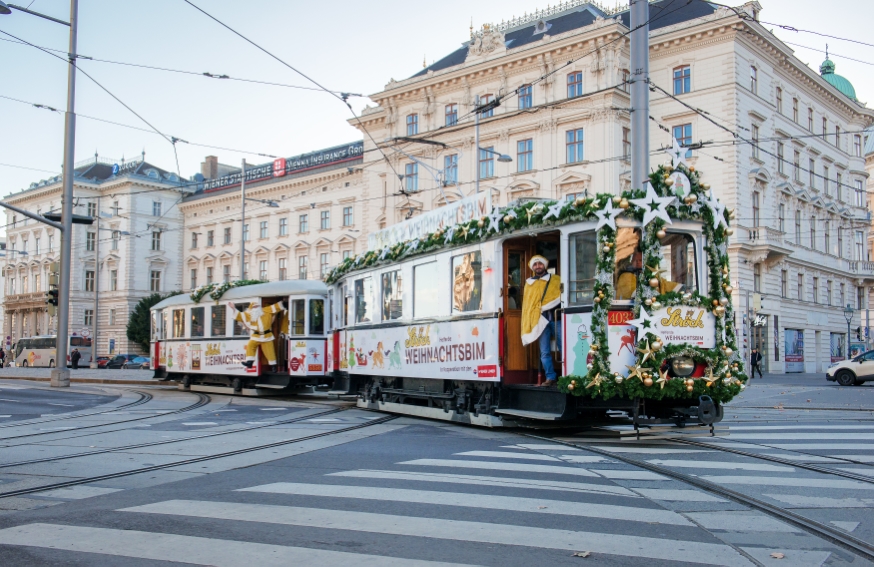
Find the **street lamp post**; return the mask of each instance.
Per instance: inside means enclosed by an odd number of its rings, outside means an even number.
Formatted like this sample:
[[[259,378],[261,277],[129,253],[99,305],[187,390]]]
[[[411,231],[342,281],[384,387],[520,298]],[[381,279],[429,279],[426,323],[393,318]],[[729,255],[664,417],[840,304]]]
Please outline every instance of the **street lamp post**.
[[[78,0],[70,0],[70,21],[66,22],[14,5],[10,5],[0,2],[0,15],[8,15],[13,10],[20,11],[68,26],[70,31],[68,58],[68,87],[65,123],[62,212],[61,217],[61,245],[58,317],[57,366],[51,371],[51,387],[70,387],[69,372],[66,366],[69,331],[70,297],[73,211],[72,207],[73,191],[75,140],[75,90],[77,47]]]
[[[846,353],[846,357],[847,361],[850,358],[849,353],[850,329],[852,319],[854,314],[854,310],[849,302],[843,311],[845,318],[847,322],[847,332],[845,344]]]

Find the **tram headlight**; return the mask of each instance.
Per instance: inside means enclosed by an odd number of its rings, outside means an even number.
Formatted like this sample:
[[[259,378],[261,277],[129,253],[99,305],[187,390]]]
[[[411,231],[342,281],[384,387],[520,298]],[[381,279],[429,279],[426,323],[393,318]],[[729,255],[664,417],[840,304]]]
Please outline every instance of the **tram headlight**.
[[[690,357],[676,357],[671,360],[671,369],[674,374],[679,377],[686,377],[692,374],[695,368],[695,361]]]

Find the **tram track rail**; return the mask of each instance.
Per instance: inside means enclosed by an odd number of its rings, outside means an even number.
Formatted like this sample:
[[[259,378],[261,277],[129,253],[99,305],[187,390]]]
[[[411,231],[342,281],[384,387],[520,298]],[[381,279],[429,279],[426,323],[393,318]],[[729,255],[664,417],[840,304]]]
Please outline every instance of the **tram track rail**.
[[[89,425],[67,429],[63,429],[37,432],[7,437],[0,437],[0,443],[8,441],[12,441],[23,438],[62,433],[73,433],[83,430],[136,422],[166,416],[183,413],[197,409],[206,405],[211,402],[211,397],[206,394],[197,393],[198,400],[189,406],[152,415],[117,421],[112,421],[105,423]]]
[[[870,561],[874,561],[874,545],[842,531],[796,513],[756,498],[689,474],[676,471],[664,466],[651,463],[588,445],[526,433],[519,433],[525,437],[581,449],[686,483],[704,491],[720,496],[762,512],[795,526],[811,534],[843,548]],[[834,471],[826,471],[828,475]]]
[[[135,390],[128,391],[138,394],[140,398],[129,403],[109,409],[95,412],[75,414],[65,414],[44,419],[39,418],[30,420],[24,420],[10,423],[0,424],[0,429],[15,427],[20,427],[30,425],[36,425],[50,422],[94,416],[124,410],[147,403],[154,398],[151,393]]]
[[[347,410],[345,407],[335,409],[267,424],[255,425],[248,427],[243,427],[225,431],[207,433],[188,437],[135,444],[65,455],[0,464],[0,469],[43,463],[52,462],[81,457],[119,452],[127,450],[164,445],[227,435],[293,423],[323,417]]]
[[[199,463],[243,454],[261,450],[284,446],[353,431],[389,422],[399,417],[390,415],[363,423],[297,438],[285,440],[208,455],[190,458],[163,464],[146,466],[118,472],[37,486],[4,492],[0,492],[0,499],[20,496],[107,480],[181,466]]]

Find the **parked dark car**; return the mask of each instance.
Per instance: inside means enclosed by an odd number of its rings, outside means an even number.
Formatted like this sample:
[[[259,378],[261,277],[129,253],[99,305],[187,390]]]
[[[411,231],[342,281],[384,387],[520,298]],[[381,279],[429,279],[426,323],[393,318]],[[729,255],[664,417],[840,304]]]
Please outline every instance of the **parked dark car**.
[[[149,369],[150,365],[150,358],[141,356],[138,356],[126,362],[122,365],[122,369]]]
[[[110,369],[120,369],[129,361],[140,356],[135,354],[122,354],[113,356],[106,364],[105,368]]]
[[[107,356],[98,356],[96,360],[98,368],[103,370],[111,359]]]

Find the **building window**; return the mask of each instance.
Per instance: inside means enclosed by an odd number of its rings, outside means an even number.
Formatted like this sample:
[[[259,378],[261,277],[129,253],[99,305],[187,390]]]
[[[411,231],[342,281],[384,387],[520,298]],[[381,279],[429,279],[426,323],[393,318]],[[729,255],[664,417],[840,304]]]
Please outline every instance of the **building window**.
[[[267,265],[267,261],[262,259],[259,263],[259,279],[262,281],[268,281]]]
[[[348,206],[343,208],[343,227],[349,227],[354,225],[354,221],[353,206]]]
[[[759,146],[760,130],[758,125],[754,124],[751,127],[752,154],[752,158],[759,159],[760,156],[759,151]]]
[[[93,202],[89,202],[87,205],[87,216],[91,217],[92,218],[96,218],[97,216],[97,204]]]
[[[786,298],[788,291],[788,271],[784,269],[785,270],[781,270],[781,297]]]
[[[866,207],[865,193],[862,180],[855,180],[855,205],[858,207]]]
[[[197,288],[197,270],[195,269],[190,269],[190,290],[191,288],[193,290]]]
[[[841,130],[840,126],[836,125],[835,126],[835,139],[834,143],[835,147],[839,149],[841,148],[840,143]]]
[[[162,233],[159,231],[152,232],[151,247],[151,251],[161,251],[161,239]]]
[[[810,248],[816,250],[816,218],[812,216],[810,218]]]
[[[785,203],[780,203],[778,207],[778,225],[780,232],[785,233]]]
[[[757,68],[754,66],[750,66],[750,89],[753,94],[757,94],[758,79],[757,72]]]
[[[479,153],[478,168],[479,166],[479,175],[480,179],[485,179],[494,177],[494,160],[493,147],[484,148],[480,148]]]
[[[195,250],[198,246],[198,233],[192,231],[191,236],[191,248]]]
[[[344,261],[352,257],[352,251],[350,250],[344,250],[342,253],[343,259]]]
[[[456,154],[444,156],[444,168],[443,172],[444,178],[444,184],[458,184],[458,155]]]
[[[778,113],[782,114],[783,110],[783,93],[782,88],[778,87],[776,89],[776,109]]]
[[[26,238],[22,238],[22,242],[21,249],[22,252],[27,253],[28,251],[28,241]]]
[[[248,242],[249,240],[249,224],[247,223],[243,225],[242,233],[242,237],[244,242]]]
[[[777,168],[779,173],[785,174],[785,167],[784,165],[785,161],[784,150],[784,146],[782,142],[777,142]]]
[[[308,226],[308,214],[300,214],[299,217],[299,233],[306,233],[309,231]]]
[[[278,261],[278,268],[279,280],[282,281],[286,280],[288,275],[287,272],[287,258],[280,258]]]
[[[672,130],[673,136],[681,147],[687,147],[692,145],[692,124],[685,124],[684,125],[674,126]],[[687,150],[685,158],[692,158],[692,150]]]
[[[323,280],[327,276],[329,269],[330,263],[330,259],[329,261],[330,255],[327,253],[320,253],[320,276]]]
[[[163,216],[162,215],[162,203],[159,201],[153,201],[152,206],[152,216],[159,217]]]
[[[830,221],[826,220],[824,222],[824,252],[831,255],[830,242]]]
[[[114,250],[118,250],[118,248],[120,237],[120,231],[116,230],[112,230],[111,241],[111,249]]]
[[[823,117],[822,120],[822,137],[824,141],[827,137],[828,120],[827,117]]]
[[[761,292],[762,287],[761,286],[761,266],[760,262],[753,265],[753,287],[755,292]]]
[[[279,236],[288,236],[288,218],[279,218]]]
[[[622,127],[622,151],[623,159],[630,160],[631,150],[630,128],[626,127]]]
[[[298,256],[298,266],[299,270],[298,275],[298,279],[303,280],[307,279],[307,274],[308,256]]]
[[[88,327],[93,326],[94,313],[93,309],[84,309],[84,316],[83,325]]]
[[[829,167],[824,165],[823,168],[823,188],[825,196],[831,196],[829,179],[830,171]]]
[[[268,238],[269,234],[268,229],[268,221],[259,221],[259,238],[264,239]]]
[[[815,170],[815,160],[810,157],[808,165],[809,183],[811,189],[816,189],[815,177],[816,179]]]
[[[418,191],[418,164],[414,162],[405,164],[405,172],[404,179],[406,192],[414,192]]]
[[[864,231],[855,231],[855,255],[854,260],[859,261],[863,261],[867,260],[865,250]]]
[[[794,181],[800,183],[801,176],[800,167],[800,152],[796,150],[793,155],[793,175]]]
[[[92,270],[85,270],[85,292],[93,292],[95,288],[95,272]],[[22,292],[26,291],[26,276],[24,276],[22,280]]]
[[[760,192],[753,192],[752,197],[752,225],[755,230],[760,226]],[[754,230],[752,233],[752,238],[757,240],[758,236],[758,231]]]
[[[211,230],[207,231],[207,247],[211,247],[214,246],[214,230]]]
[[[808,129],[811,133],[813,132],[814,122],[814,111],[812,107],[808,107]]]
[[[584,129],[574,129],[566,132],[566,163],[578,163],[584,161]]]
[[[243,266],[243,270],[242,279],[248,279],[249,275],[249,262],[245,262]]]
[[[517,142],[517,172],[525,172],[533,169],[533,139],[525,139]]]
[[[231,227],[226,227],[225,229],[224,227],[223,239],[223,243],[226,244],[230,244],[231,242],[231,231],[232,231]]]
[[[796,209],[795,214],[795,240],[796,245],[801,245],[801,211]]]
[[[860,310],[864,308],[864,287],[856,287],[856,310]]]
[[[860,134],[855,134],[853,138],[853,155],[856,157],[862,157],[862,138]]]
[[[799,105],[798,100],[797,98],[793,98],[793,120],[795,123],[799,123]]]
[[[673,70],[673,87],[674,95],[678,95],[690,92],[691,89],[690,84],[690,79],[691,73],[690,66],[686,65],[678,67]]]
[[[831,306],[832,304],[832,282],[831,280],[827,280],[826,285],[826,305]]]
[[[494,98],[492,94],[487,94],[482,96],[479,100],[479,105],[481,109],[484,106],[492,104]],[[494,113],[494,106],[489,106],[488,108],[481,111],[480,114],[481,118],[485,118],[492,117]]]
[[[161,272],[157,270],[152,270],[150,274],[150,291],[157,292],[161,291]]]
[[[49,234],[48,241],[48,253],[52,253],[53,251],[53,237],[50,235]]]
[[[109,271],[110,281],[110,291],[118,291],[118,270],[114,269]],[[192,270],[192,274],[196,274],[196,270]],[[192,289],[197,286],[196,285],[192,285]]]
[[[96,236],[96,232],[86,232],[86,251],[95,251]]]
[[[839,307],[844,305],[845,297],[845,284],[841,283],[839,287],[839,299],[838,303]]]
[[[108,310],[108,324],[113,327],[116,323],[116,309],[113,308]]]
[[[836,175],[836,197],[839,201],[844,202],[843,194],[842,185],[843,187],[842,180],[842,175],[839,171]]]
[[[843,257],[843,232],[841,228],[842,227],[838,227],[837,232],[837,257]]]
[[[230,265],[223,265],[222,270],[223,268],[223,283],[228,283],[230,280]]]
[[[445,126],[451,126],[456,125],[458,121],[458,105],[454,103],[445,106]]]
[[[518,90],[518,109],[527,109],[533,107],[532,90],[532,85],[522,85]]]
[[[320,211],[320,230],[328,230],[331,228],[330,221],[330,211],[326,210]]]
[[[206,270],[206,282],[204,282],[208,285],[213,283],[213,267],[207,267]]]
[[[812,288],[813,302],[818,304],[820,302],[819,293],[819,277],[812,277]]]
[[[407,136],[410,136],[418,134],[418,114],[413,114],[407,115],[406,120],[406,132]]]
[[[583,92],[582,72],[579,71],[573,72],[567,75],[567,98],[573,98],[582,96]]]

